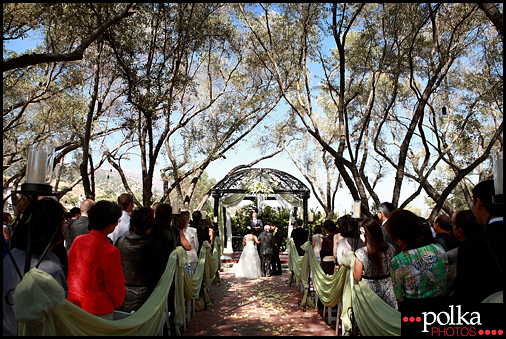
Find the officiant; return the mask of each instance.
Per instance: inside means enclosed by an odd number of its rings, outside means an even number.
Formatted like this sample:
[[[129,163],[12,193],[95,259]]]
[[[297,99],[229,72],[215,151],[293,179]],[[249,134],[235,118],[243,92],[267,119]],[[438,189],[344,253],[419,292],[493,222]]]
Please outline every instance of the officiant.
[[[258,237],[262,231],[263,233],[264,228],[264,224],[263,224],[262,220],[257,218],[257,214],[255,211],[252,215],[252,219],[249,222],[249,226],[254,230],[253,234],[258,238]],[[260,256],[260,248],[261,247],[257,246],[258,253]]]

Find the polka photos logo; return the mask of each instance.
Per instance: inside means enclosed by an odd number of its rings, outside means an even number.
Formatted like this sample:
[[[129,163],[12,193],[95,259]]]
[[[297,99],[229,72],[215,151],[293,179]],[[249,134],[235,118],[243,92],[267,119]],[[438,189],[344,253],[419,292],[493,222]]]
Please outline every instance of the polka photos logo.
[[[489,304],[485,305],[474,305],[470,306],[456,305],[451,305],[446,308],[437,310],[425,310],[406,312],[402,312],[402,336],[431,337],[504,337],[504,332],[505,314],[503,304]]]

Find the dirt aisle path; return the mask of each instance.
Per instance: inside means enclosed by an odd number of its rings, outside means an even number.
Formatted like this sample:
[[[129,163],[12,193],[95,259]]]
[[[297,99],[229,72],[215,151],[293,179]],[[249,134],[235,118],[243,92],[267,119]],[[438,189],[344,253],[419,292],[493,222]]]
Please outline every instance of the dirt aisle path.
[[[221,286],[213,285],[209,294],[211,299],[214,299],[214,305],[205,310],[198,311],[187,325],[187,331],[182,330],[182,336],[239,335],[257,336],[262,335],[287,335],[302,336],[315,335],[320,336],[335,335],[335,322],[330,327],[314,309],[307,309],[305,313],[297,303],[302,299],[302,295],[296,287],[290,287],[285,283],[289,277],[289,272],[282,275],[256,279],[236,279],[233,273],[220,273],[223,282]]]

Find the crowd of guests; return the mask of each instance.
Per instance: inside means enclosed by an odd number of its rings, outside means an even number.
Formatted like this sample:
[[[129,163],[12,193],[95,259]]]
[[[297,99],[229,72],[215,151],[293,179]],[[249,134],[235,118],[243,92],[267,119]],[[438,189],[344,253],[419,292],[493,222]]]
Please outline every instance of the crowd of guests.
[[[3,335],[16,335],[17,329],[13,307],[13,291],[21,279],[27,253],[27,239],[31,240],[31,255],[30,268],[37,267],[53,276],[62,287],[68,300],[92,314],[111,320],[115,309],[130,312],[138,310],[151,294],[164,270],[171,253],[178,245],[186,250],[191,261],[186,270],[191,276],[195,272],[202,243],[207,240],[213,246],[214,234],[209,217],[203,218],[200,211],[193,212],[191,222],[189,211],[173,216],[170,204],[156,203],[153,209],[148,207],[134,208],[133,195],[121,194],[117,202],[84,200],[79,208],[66,213],[64,207],[53,197],[45,197],[22,208],[12,229],[10,215],[4,214],[3,314]],[[363,280],[385,303],[401,311],[426,307],[430,309],[450,304],[479,303],[494,293],[503,290],[504,282],[503,268],[504,228],[502,205],[493,204],[494,182],[486,179],[473,187],[473,202],[470,210],[457,211],[451,216],[438,216],[432,225],[425,219],[407,210],[399,209],[387,202],[380,204],[374,217],[361,220],[348,216],[339,217],[337,224],[327,219],[321,227],[315,227],[315,234],[312,238],[313,247],[323,269],[329,276],[339,269],[342,256],[349,251],[354,251],[356,257],[353,274],[356,281]],[[302,220],[298,219],[291,234],[298,254],[304,256],[301,246],[308,240],[307,230],[302,227]],[[6,253],[5,247],[10,247],[10,253]],[[36,226],[29,229],[29,223]]]
[[[164,271],[170,255],[177,246],[183,246],[192,262],[185,268],[192,277],[197,265],[201,245],[207,240],[213,246],[214,234],[209,217],[203,219],[200,211],[194,211],[192,221],[187,210],[174,216],[170,203],[156,203],[153,208],[147,207],[134,208],[134,197],[128,193],[118,196],[118,203],[104,200],[96,202],[90,199],[83,200],[79,208],[73,208],[68,213],[55,197],[46,197],[27,205],[19,214],[12,231],[10,221],[4,212],[4,244],[3,289],[4,294],[3,313],[3,335],[16,335],[17,329],[13,307],[13,292],[20,280],[25,266],[29,223],[35,226],[30,229],[31,268],[36,267],[52,275],[63,288],[67,299],[88,312],[111,321],[115,310],[130,313],[137,311],[151,295]],[[173,303],[168,302],[171,319],[175,313]],[[174,288],[173,283],[167,300],[173,300]],[[6,253],[5,247],[10,247],[10,254]]]
[[[362,219],[346,215],[338,219],[337,225],[329,219],[324,222],[323,227],[316,226],[312,241],[314,251],[324,272],[328,275],[332,275],[339,269],[342,256],[349,251],[354,251],[356,257],[353,275],[356,281],[363,280],[385,303],[400,311],[418,309],[433,309],[453,304],[479,303],[492,294],[503,290],[504,282],[503,240],[504,232],[502,205],[496,205],[491,202],[495,191],[493,180],[485,180],[476,185],[472,191],[473,199],[471,210],[459,210],[450,217],[442,215],[437,217],[432,225],[424,218],[404,209],[396,209],[394,205],[388,202],[380,203],[375,217]],[[303,242],[296,245],[299,250]],[[473,292],[469,293],[470,285]]]

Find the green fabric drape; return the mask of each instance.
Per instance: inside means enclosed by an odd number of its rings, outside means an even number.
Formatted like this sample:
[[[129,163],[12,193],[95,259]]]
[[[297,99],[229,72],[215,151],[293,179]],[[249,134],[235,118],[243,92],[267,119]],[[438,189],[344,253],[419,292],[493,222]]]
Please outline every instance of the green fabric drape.
[[[348,336],[352,327],[351,308],[357,323],[363,335],[369,335],[380,336],[401,334],[401,313],[388,305],[380,298],[362,281],[356,282],[353,277],[355,258],[354,251],[348,251],[341,260],[341,267],[331,276],[326,275],[320,266],[309,241],[301,247],[305,252],[303,259],[299,258],[292,239],[289,239],[290,245],[289,260],[289,267],[292,272],[290,279],[300,281],[306,289],[300,305],[304,307],[314,305],[308,295],[309,279],[310,271],[312,274],[313,286],[319,298],[324,305],[332,307],[341,301],[342,305],[341,322]]]
[[[182,325],[184,321],[184,297],[191,299],[196,297],[202,283],[207,287],[216,272],[217,267],[216,263],[219,259],[219,245],[215,249],[211,257],[209,242],[205,241],[199,259],[195,274],[192,279],[183,267],[190,261],[185,250],[180,246],[175,249],[168,260],[166,268],[155,289],[145,303],[133,314],[124,319],[118,320],[105,320],[89,313],[65,299],[64,290],[51,275],[35,268],[27,272],[16,288],[14,294],[14,310],[16,319],[19,323],[18,330],[18,335],[134,335],[138,336],[157,335],[162,324],[168,293],[173,281],[175,282],[175,313],[174,323]]]

